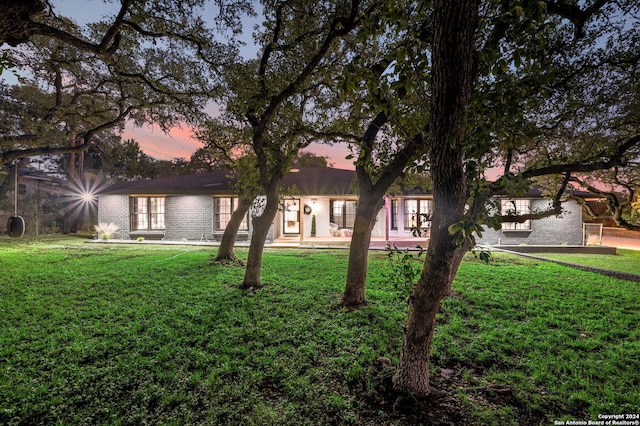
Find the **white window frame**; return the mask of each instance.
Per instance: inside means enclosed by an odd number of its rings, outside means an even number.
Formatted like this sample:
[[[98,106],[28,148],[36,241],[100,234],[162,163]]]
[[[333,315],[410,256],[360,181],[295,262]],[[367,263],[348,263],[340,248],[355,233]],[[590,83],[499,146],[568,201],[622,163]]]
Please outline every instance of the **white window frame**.
[[[130,220],[131,231],[144,231],[148,232],[159,231],[164,231],[166,228],[166,198],[163,196],[131,196],[130,206],[131,210]]]
[[[215,231],[224,231],[228,225],[232,214],[237,209],[239,202],[239,197],[214,197],[214,227]],[[248,231],[248,215],[245,214],[238,230],[241,231]],[[224,206],[224,212],[222,209]]]
[[[509,199],[503,198],[501,201],[501,215],[525,215],[531,213],[532,200],[530,199],[521,198]],[[527,231],[531,230],[531,219],[521,222],[502,222],[502,231]]]
[[[403,220],[404,229],[413,229],[417,228],[418,223],[420,224],[419,229],[428,229],[431,225],[431,221],[427,219],[430,218],[433,210],[433,199],[417,198],[405,198],[403,202],[404,215]]]

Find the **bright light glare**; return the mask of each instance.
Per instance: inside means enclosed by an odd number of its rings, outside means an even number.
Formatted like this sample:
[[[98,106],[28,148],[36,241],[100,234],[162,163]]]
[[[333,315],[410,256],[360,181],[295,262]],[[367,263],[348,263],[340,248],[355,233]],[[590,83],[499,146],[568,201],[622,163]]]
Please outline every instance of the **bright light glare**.
[[[67,212],[73,219],[83,216],[87,217],[93,212],[97,211],[97,193],[101,190],[104,185],[98,177],[92,174],[87,173],[70,182],[69,182],[65,197],[67,208]]]
[[[94,193],[90,192],[83,192],[80,194],[80,198],[83,202],[88,203],[92,202],[95,200],[96,196]]]

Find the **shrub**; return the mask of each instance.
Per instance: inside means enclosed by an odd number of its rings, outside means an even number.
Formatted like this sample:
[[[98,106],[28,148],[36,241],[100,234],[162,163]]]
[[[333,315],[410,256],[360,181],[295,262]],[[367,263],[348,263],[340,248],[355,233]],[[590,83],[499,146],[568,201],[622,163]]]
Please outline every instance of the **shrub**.
[[[99,239],[107,240],[111,238],[115,232],[119,229],[119,226],[115,224],[110,222],[111,223],[100,223],[94,226],[94,228],[98,235]]]
[[[393,287],[404,296],[408,296],[413,289],[415,283],[419,277],[421,272],[424,260],[421,258],[426,251],[418,245],[416,253],[407,249],[401,250],[394,245],[392,246],[388,244],[386,248],[388,264],[389,270],[382,275],[393,285]]]

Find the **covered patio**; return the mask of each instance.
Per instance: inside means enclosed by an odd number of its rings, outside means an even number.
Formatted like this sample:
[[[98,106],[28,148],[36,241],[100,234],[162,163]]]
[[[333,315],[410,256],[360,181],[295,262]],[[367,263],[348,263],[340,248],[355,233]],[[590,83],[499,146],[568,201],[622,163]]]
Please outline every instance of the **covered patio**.
[[[346,248],[350,246],[351,240],[351,236],[322,237],[313,237],[305,236],[303,240],[297,236],[286,236],[275,239],[272,243],[267,245],[267,247],[298,248]],[[418,246],[426,248],[428,244],[428,238],[413,238],[391,237],[386,238],[382,237],[371,237],[370,249],[384,249],[388,245],[395,246],[400,249],[414,249]]]

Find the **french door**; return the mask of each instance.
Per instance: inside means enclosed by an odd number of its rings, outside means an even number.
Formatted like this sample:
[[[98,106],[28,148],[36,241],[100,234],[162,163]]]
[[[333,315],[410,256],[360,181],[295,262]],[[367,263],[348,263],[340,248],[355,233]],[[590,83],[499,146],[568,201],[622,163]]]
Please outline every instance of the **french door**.
[[[285,199],[284,202],[283,227],[283,234],[300,234],[300,199]]]

